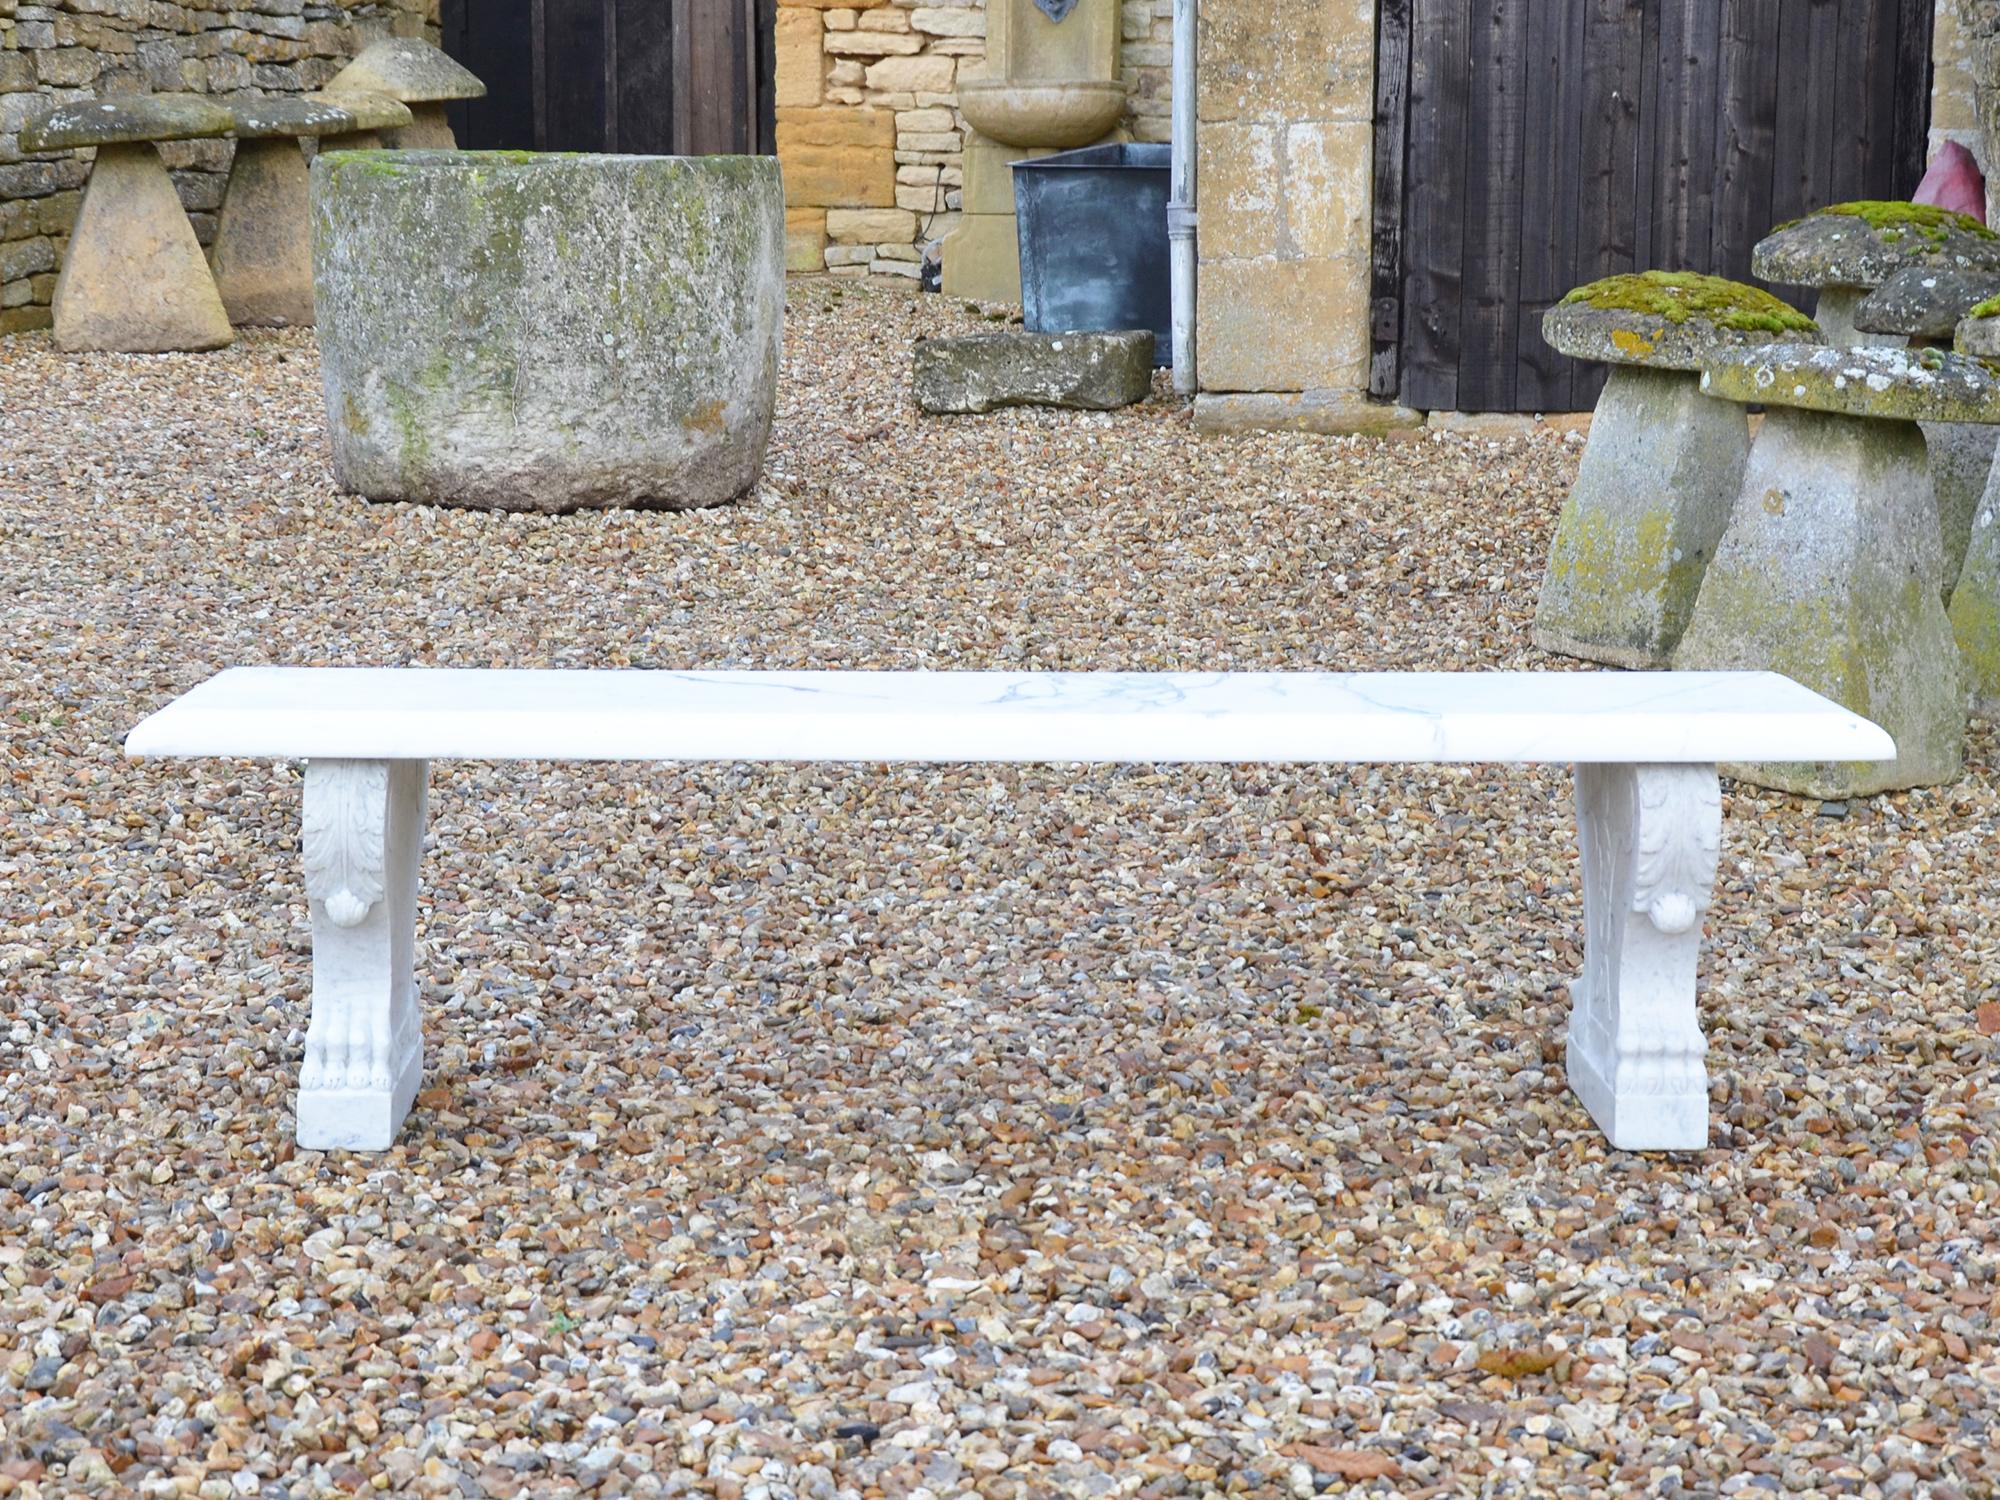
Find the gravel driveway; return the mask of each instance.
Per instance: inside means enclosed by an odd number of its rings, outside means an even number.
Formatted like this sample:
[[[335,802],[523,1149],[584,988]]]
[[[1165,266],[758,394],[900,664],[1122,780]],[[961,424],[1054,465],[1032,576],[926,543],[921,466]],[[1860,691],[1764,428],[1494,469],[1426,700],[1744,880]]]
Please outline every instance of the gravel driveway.
[[[1308,1494],[1345,1485],[1414,1496],[1726,1493],[1985,1496],[2000,1477],[1996,1256],[1996,744],[1977,727],[1959,785],[1834,808],[1731,787],[1702,999],[1716,1085],[1714,1150],[1681,1160],[1611,1152],[1566,1088],[1559,1057],[1582,919],[1566,774],[1517,768],[435,767],[420,937],[428,1079],[396,1150],[376,1158],[294,1151],[289,1127],[309,986],[295,766],[124,762],[118,741],[135,720],[224,665],[256,663],[687,667],[1564,668],[1527,641],[1544,548],[1579,449],[1561,438],[1203,439],[1167,397],[1117,415],[920,419],[905,397],[911,337],[981,324],[961,303],[796,281],[776,442],[755,496],[716,512],[524,518],[366,505],[331,488],[311,335],[258,333],[211,357],[57,357],[42,334],[0,341],[0,1495],[697,1494],[737,1498]]]

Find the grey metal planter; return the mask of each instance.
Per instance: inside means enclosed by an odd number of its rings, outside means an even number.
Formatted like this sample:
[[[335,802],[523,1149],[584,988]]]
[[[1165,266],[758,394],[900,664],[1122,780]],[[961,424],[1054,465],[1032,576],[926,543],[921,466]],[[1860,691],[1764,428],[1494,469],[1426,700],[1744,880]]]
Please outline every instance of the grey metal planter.
[[[1036,333],[1151,329],[1155,335],[1155,366],[1169,366],[1173,360],[1170,261],[1167,227],[1171,148],[1163,144],[1128,143],[1088,147],[1013,163],[1025,326]]]

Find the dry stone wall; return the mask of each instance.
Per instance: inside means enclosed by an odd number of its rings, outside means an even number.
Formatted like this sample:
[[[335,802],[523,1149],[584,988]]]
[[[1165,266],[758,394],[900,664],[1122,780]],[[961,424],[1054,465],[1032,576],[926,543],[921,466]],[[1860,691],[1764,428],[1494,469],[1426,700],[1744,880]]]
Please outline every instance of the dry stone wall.
[[[70,0],[47,4],[0,0],[0,333],[47,326],[57,267],[80,201],[90,153],[22,153],[17,136],[22,124],[53,99],[180,91],[221,95],[293,93],[321,88],[363,45],[387,33],[437,39],[437,0],[359,0],[352,4],[319,0],[255,0],[239,10],[219,0]],[[161,150],[203,244],[211,239],[233,146],[224,140],[167,143]]]
[[[788,192],[788,265],[795,270],[829,270],[842,275],[919,275],[924,246],[952,232],[961,208],[966,125],[956,103],[960,72],[978,68],[985,56],[985,14],[980,0],[780,0],[777,21],[778,147]],[[1123,0],[1121,58],[1129,105],[1123,128],[1132,139],[1162,142],[1170,137],[1171,0]]]

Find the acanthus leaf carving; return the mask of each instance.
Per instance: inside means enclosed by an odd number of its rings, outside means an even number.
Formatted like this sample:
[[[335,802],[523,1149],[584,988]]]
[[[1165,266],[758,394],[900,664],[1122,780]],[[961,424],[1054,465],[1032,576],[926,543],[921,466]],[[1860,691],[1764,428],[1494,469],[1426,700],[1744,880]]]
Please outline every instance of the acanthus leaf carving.
[[[308,896],[322,904],[328,918],[338,927],[358,927],[385,893],[385,815],[389,767],[380,761],[316,761],[308,767],[308,787],[303,820],[303,847]]]
[[[1661,934],[1678,935],[1692,930],[1709,906],[1719,861],[1720,794],[1713,773],[1640,777],[1639,831],[1635,853],[1632,909],[1645,915]]]

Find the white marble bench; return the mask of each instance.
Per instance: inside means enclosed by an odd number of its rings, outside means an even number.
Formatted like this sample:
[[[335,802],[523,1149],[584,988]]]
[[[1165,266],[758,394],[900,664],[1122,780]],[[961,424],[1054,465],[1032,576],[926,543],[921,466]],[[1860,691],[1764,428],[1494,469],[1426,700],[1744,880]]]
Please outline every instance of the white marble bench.
[[[1701,1149],[1707,1144],[1708,1082],[1696,1001],[1696,962],[1719,855],[1720,802],[1716,763],[1729,760],[1888,760],[1896,748],[1880,728],[1782,677],[1764,673],[1329,674],[1128,674],[578,671],[245,668],[223,672],[144,721],[127,738],[128,755],[305,758],[303,841],[313,940],[312,1008],[297,1103],[297,1140],[308,1148],[387,1149],[419,1090],[423,1051],[412,976],[418,875],[430,759],[1191,763],[1496,762],[1575,763],[1586,926],[1584,973],[1574,982],[1567,1069],[1574,1089],[1614,1144],[1627,1149]]]

